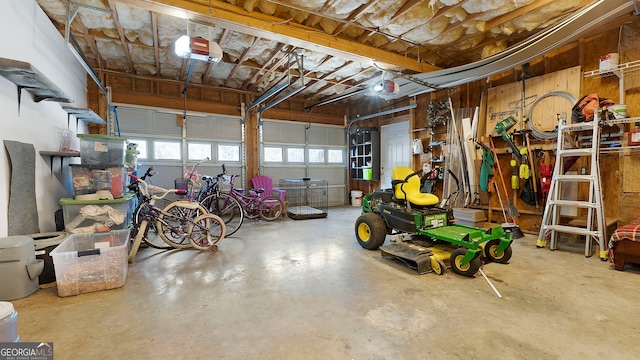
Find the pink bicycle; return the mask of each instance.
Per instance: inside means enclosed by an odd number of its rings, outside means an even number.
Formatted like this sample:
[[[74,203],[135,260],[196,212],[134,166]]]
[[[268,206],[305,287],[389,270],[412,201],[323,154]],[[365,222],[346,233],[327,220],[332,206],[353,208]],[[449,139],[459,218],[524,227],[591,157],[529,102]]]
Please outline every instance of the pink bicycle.
[[[237,200],[241,204],[245,217],[252,219],[260,218],[264,220],[271,221],[276,220],[282,216],[284,208],[283,202],[277,197],[272,195],[263,197],[264,189],[255,189],[249,190],[247,194],[243,193],[240,189],[233,188],[234,181],[239,175],[231,175],[230,180],[231,187],[229,194]]]

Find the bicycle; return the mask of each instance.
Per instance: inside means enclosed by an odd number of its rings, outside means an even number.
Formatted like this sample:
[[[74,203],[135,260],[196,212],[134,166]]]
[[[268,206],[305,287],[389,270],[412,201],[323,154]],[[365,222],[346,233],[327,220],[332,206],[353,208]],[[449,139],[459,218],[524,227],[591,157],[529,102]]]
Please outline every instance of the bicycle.
[[[134,224],[135,235],[128,258],[129,262],[132,262],[142,242],[143,238],[147,236],[149,224],[155,222],[158,234],[167,244],[174,248],[186,248],[191,247],[201,250],[217,251],[218,245],[225,235],[225,224],[219,216],[208,213],[199,203],[180,200],[173,202],[164,210],[155,206],[155,201],[165,198],[170,193],[181,195],[188,194],[186,189],[166,189],[151,185],[132,174],[128,175],[137,183],[140,192],[149,199],[146,210],[141,216],[140,222]],[[201,215],[193,217],[193,210],[203,211]],[[162,195],[150,194],[151,190]],[[185,238],[189,243],[184,243]],[[175,239],[181,239],[180,243]],[[170,212],[177,209],[180,211]]]
[[[198,195],[198,200],[208,211],[221,217],[225,223],[227,232],[226,236],[232,235],[239,229],[243,222],[244,218],[244,212],[240,203],[237,199],[230,195],[221,191],[220,183],[226,174],[226,169],[224,163],[222,166],[223,173],[213,176],[202,175],[202,180],[206,182],[206,186],[201,189]]]
[[[196,163],[187,174],[186,179],[181,178],[176,180],[176,187],[183,186],[186,193],[180,195],[187,195],[185,199],[170,202],[163,207],[164,211],[171,213],[178,218],[188,217],[195,218],[201,215],[208,213],[207,209],[201,206],[193,206],[187,204],[196,202],[195,197],[196,191],[192,176],[195,172],[195,168],[203,162],[210,159],[206,158]],[[160,238],[172,248],[187,248],[191,246],[187,240],[181,236],[175,236],[172,232],[166,231],[157,227],[155,222],[151,222],[149,228],[156,231]],[[138,206],[134,212],[133,219],[135,223],[139,223],[143,215],[149,207],[149,197],[144,195],[139,197],[144,200]],[[144,239],[146,244],[159,249],[167,249],[167,247],[161,246],[151,243],[149,237],[145,235]],[[173,219],[169,218],[165,220],[172,223],[173,228],[181,225]],[[181,233],[185,233],[187,224],[181,224],[183,228]]]
[[[126,187],[135,194],[137,200],[137,204],[132,217],[132,224],[134,225],[141,222],[140,221],[142,217],[146,212],[149,206],[149,202],[150,198],[144,195],[139,189],[138,182],[133,181]],[[171,246],[164,245],[159,245],[152,242],[148,236],[144,235],[142,241],[144,245],[162,250],[171,249]],[[149,178],[155,174],[153,171],[154,167],[150,165],[146,172],[139,178],[146,181]],[[155,223],[151,222],[148,227],[147,234],[149,230],[157,232],[155,225]],[[136,234],[136,230],[134,226],[131,231],[131,238],[135,238]],[[165,206],[171,203],[168,199],[165,199],[160,200],[166,202]]]
[[[232,185],[229,194],[241,203],[245,216],[249,219],[261,218],[268,221],[273,221],[281,217],[284,207],[282,201],[276,196],[271,195],[264,197],[260,195],[264,193],[264,189],[253,189],[248,191],[248,195],[243,194],[240,190],[233,187],[233,184],[238,175],[231,175],[230,184]]]

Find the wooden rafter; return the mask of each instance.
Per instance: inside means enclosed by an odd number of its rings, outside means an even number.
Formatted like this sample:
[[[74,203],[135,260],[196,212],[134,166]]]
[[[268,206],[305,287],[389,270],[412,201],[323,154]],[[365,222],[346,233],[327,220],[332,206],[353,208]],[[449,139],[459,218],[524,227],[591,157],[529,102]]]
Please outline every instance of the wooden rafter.
[[[426,0],[409,0],[391,17],[389,21],[393,21],[404,14],[409,11],[414,7],[424,2]]]
[[[229,86],[228,85],[230,81],[238,70],[239,70],[243,63],[254,46],[258,41],[261,38],[255,37],[254,37],[250,45],[245,49],[243,53],[238,60],[237,63],[231,71],[228,76],[226,82],[225,80],[225,85]]]
[[[155,12],[151,12],[151,18],[153,38],[154,56],[155,58],[156,76],[160,77],[161,72],[161,68],[159,52],[159,40],[158,35],[157,16]]]
[[[284,22],[279,18],[259,13],[255,11],[248,13],[243,9],[231,4],[216,0],[211,0],[212,8],[203,3],[184,0],[118,0],[118,1],[149,10],[175,15],[177,7],[182,9],[184,16],[194,20],[206,21],[211,22],[214,17],[217,25],[231,30],[250,35],[263,37],[272,40],[289,44],[296,47],[306,48],[366,64],[375,64],[381,68],[392,69],[406,69],[417,72],[426,72],[440,69],[429,64],[421,62],[401,54],[358,43],[352,40],[333,36],[306,26],[289,22]]]
[[[289,57],[288,53],[284,53],[286,54],[276,62],[261,76],[257,82],[255,82],[251,88],[252,91],[256,91],[255,90],[258,84],[262,83],[270,74],[276,70],[281,66],[288,61],[288,57]]]
[[[334,88],[338,85],[342,85],[356,77],[357,77],[371,69],[371,67],[363,69],[362,70],[333,84],[330,84],[318,90],[314,96],[311,98],[317,99],[324,93]]]
[[[209,63],[208,63],[207,67],[202,77],[202,83],[209,77],[213,68],[215,64],[211,62]],[[227,38],[228,38],[230,31],[227,29],[225,29],[220,37],[217,41],[218,44],[222,44],[225,43]],[[224,60],[224,55],[223,58]]]
[[[369,2],[360,6],[347,17],[346,22],[341,23],[334,31],[333,34],[334,36],[339,34],[360,17],[364,13],[368,10],[380,0],[369,0]]]
[[[485,30],[487,30],[499,26],[524,14],[534,11],[551,2],[553,0],[540,0],[505,14],[497,18],[493,19],[485,24]],[[491,38],[486,38],[474,46],[465,50],[470,52],[491,44],[495,43],[501,39],[507,39],[506,35],[501,37]],[[469,34],[464,36],[451,43],[447,44],[447,47],[454,47],[463,42],[476,35],[477,34]],[[585,0],[569,11],[574,11],[585,6],[586,6],[592,2],[591,0]],[[475,14],[464,20],[470,20],[482,14]],[[425,53],[426,50],[422,49],[421,55]],[[455,28],[447,28],[446,31],[449,31]],[[524,11],[520,10],[524,9]]]
[[[284,49],[286,45],[282,43],[279,43],[269,57],[260,68],[255,71],[252,77],[246,80],[242,85],[242,89],[248,89],[249,85],[254,83],[257,78],[266,68],[280,53]]]
[[[110,8],[112,12],[112,17],[119,35],[120,42],[126,57],[127,61],[127,66],[130,73],[135,73],[135,70],[129,49],[124,32],[117,13],[117,9],[115,5],[115,0],[108,0]]]
[[[365,86],[363,84],[368,82],[375,78],[380,77],[382,73],[381,71],[378,71],[369,77],[364,79],[362,79],[352,84],[348,85],[346,90],[344,92],[348,92],[355,88],[361,89]],[[323,101],[333,97],[334,96],[336,96],[332,94],[328,95],[319,97],[319,101]]]

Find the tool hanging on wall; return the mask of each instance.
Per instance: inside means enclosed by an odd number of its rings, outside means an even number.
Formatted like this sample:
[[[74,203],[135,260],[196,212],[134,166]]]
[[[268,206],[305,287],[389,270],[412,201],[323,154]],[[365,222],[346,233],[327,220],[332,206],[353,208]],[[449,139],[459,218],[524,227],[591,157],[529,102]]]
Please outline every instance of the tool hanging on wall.
[[[517,163],[516,159],[515,154],[512,154],[512,158],[510,162],[511,168],[512,166],[511,186],[512,189],[515,190],[519,189],[519,185],[518,172]]]
[[[520,165],[519,174],[520,179],[525,179],[525,180],[529,179],[530,175],[530,172],[528,158],[528,150],[526,147],[522,147],[524,148],[520,149],[521,161]]]
[[[492,138],[489,138],[495,164],[498,170],[499,178],[500,181],[505,194],[505,197],[507,204],[506,208],[508,213],[512,220],[513,223],[503,224],[503,228],[507,229],[508,228],[512,235],[512,238],[515,239],[523,237],[524,235],[518,225],[516,220],[519,215],[519,212],[515,206],[510,202],[507,189],[495,148]]]
[[[548,197],[551,183],[551,178],[553,171],[553,166],[550,161],[549,151],[544,151],[544,162],[540,166],[540,186],[543,204],[545,206]]]
[[[528,131],[526,134],[526,142],[530,167],[531,176],[533,187],[535,203],[536,208],[539,208],[538,197],[538,188],[537,190],[538,183],[536,180],[536,169],[534,161],[534,154],[531,148],[530,139],[530,135]]]

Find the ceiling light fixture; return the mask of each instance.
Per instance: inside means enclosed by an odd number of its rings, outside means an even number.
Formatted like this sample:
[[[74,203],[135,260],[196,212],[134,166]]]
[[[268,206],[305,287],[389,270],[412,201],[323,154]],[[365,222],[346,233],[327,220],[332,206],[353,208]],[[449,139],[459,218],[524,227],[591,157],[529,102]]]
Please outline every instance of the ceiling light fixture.
[[[399,89],[399,84],[396,82],[392,80],[383,80],[381,81],[376,83],[372,86],[372,90],[375,94],[380,95],[389,95],[398,93]]]
[[[213,41],[210,41],[200,37],[191,37],[187,35],[184,35],[176,40],[174,49],[175,53],[178,57],[216,63],[222,60],[223,52],[219,44]]]

